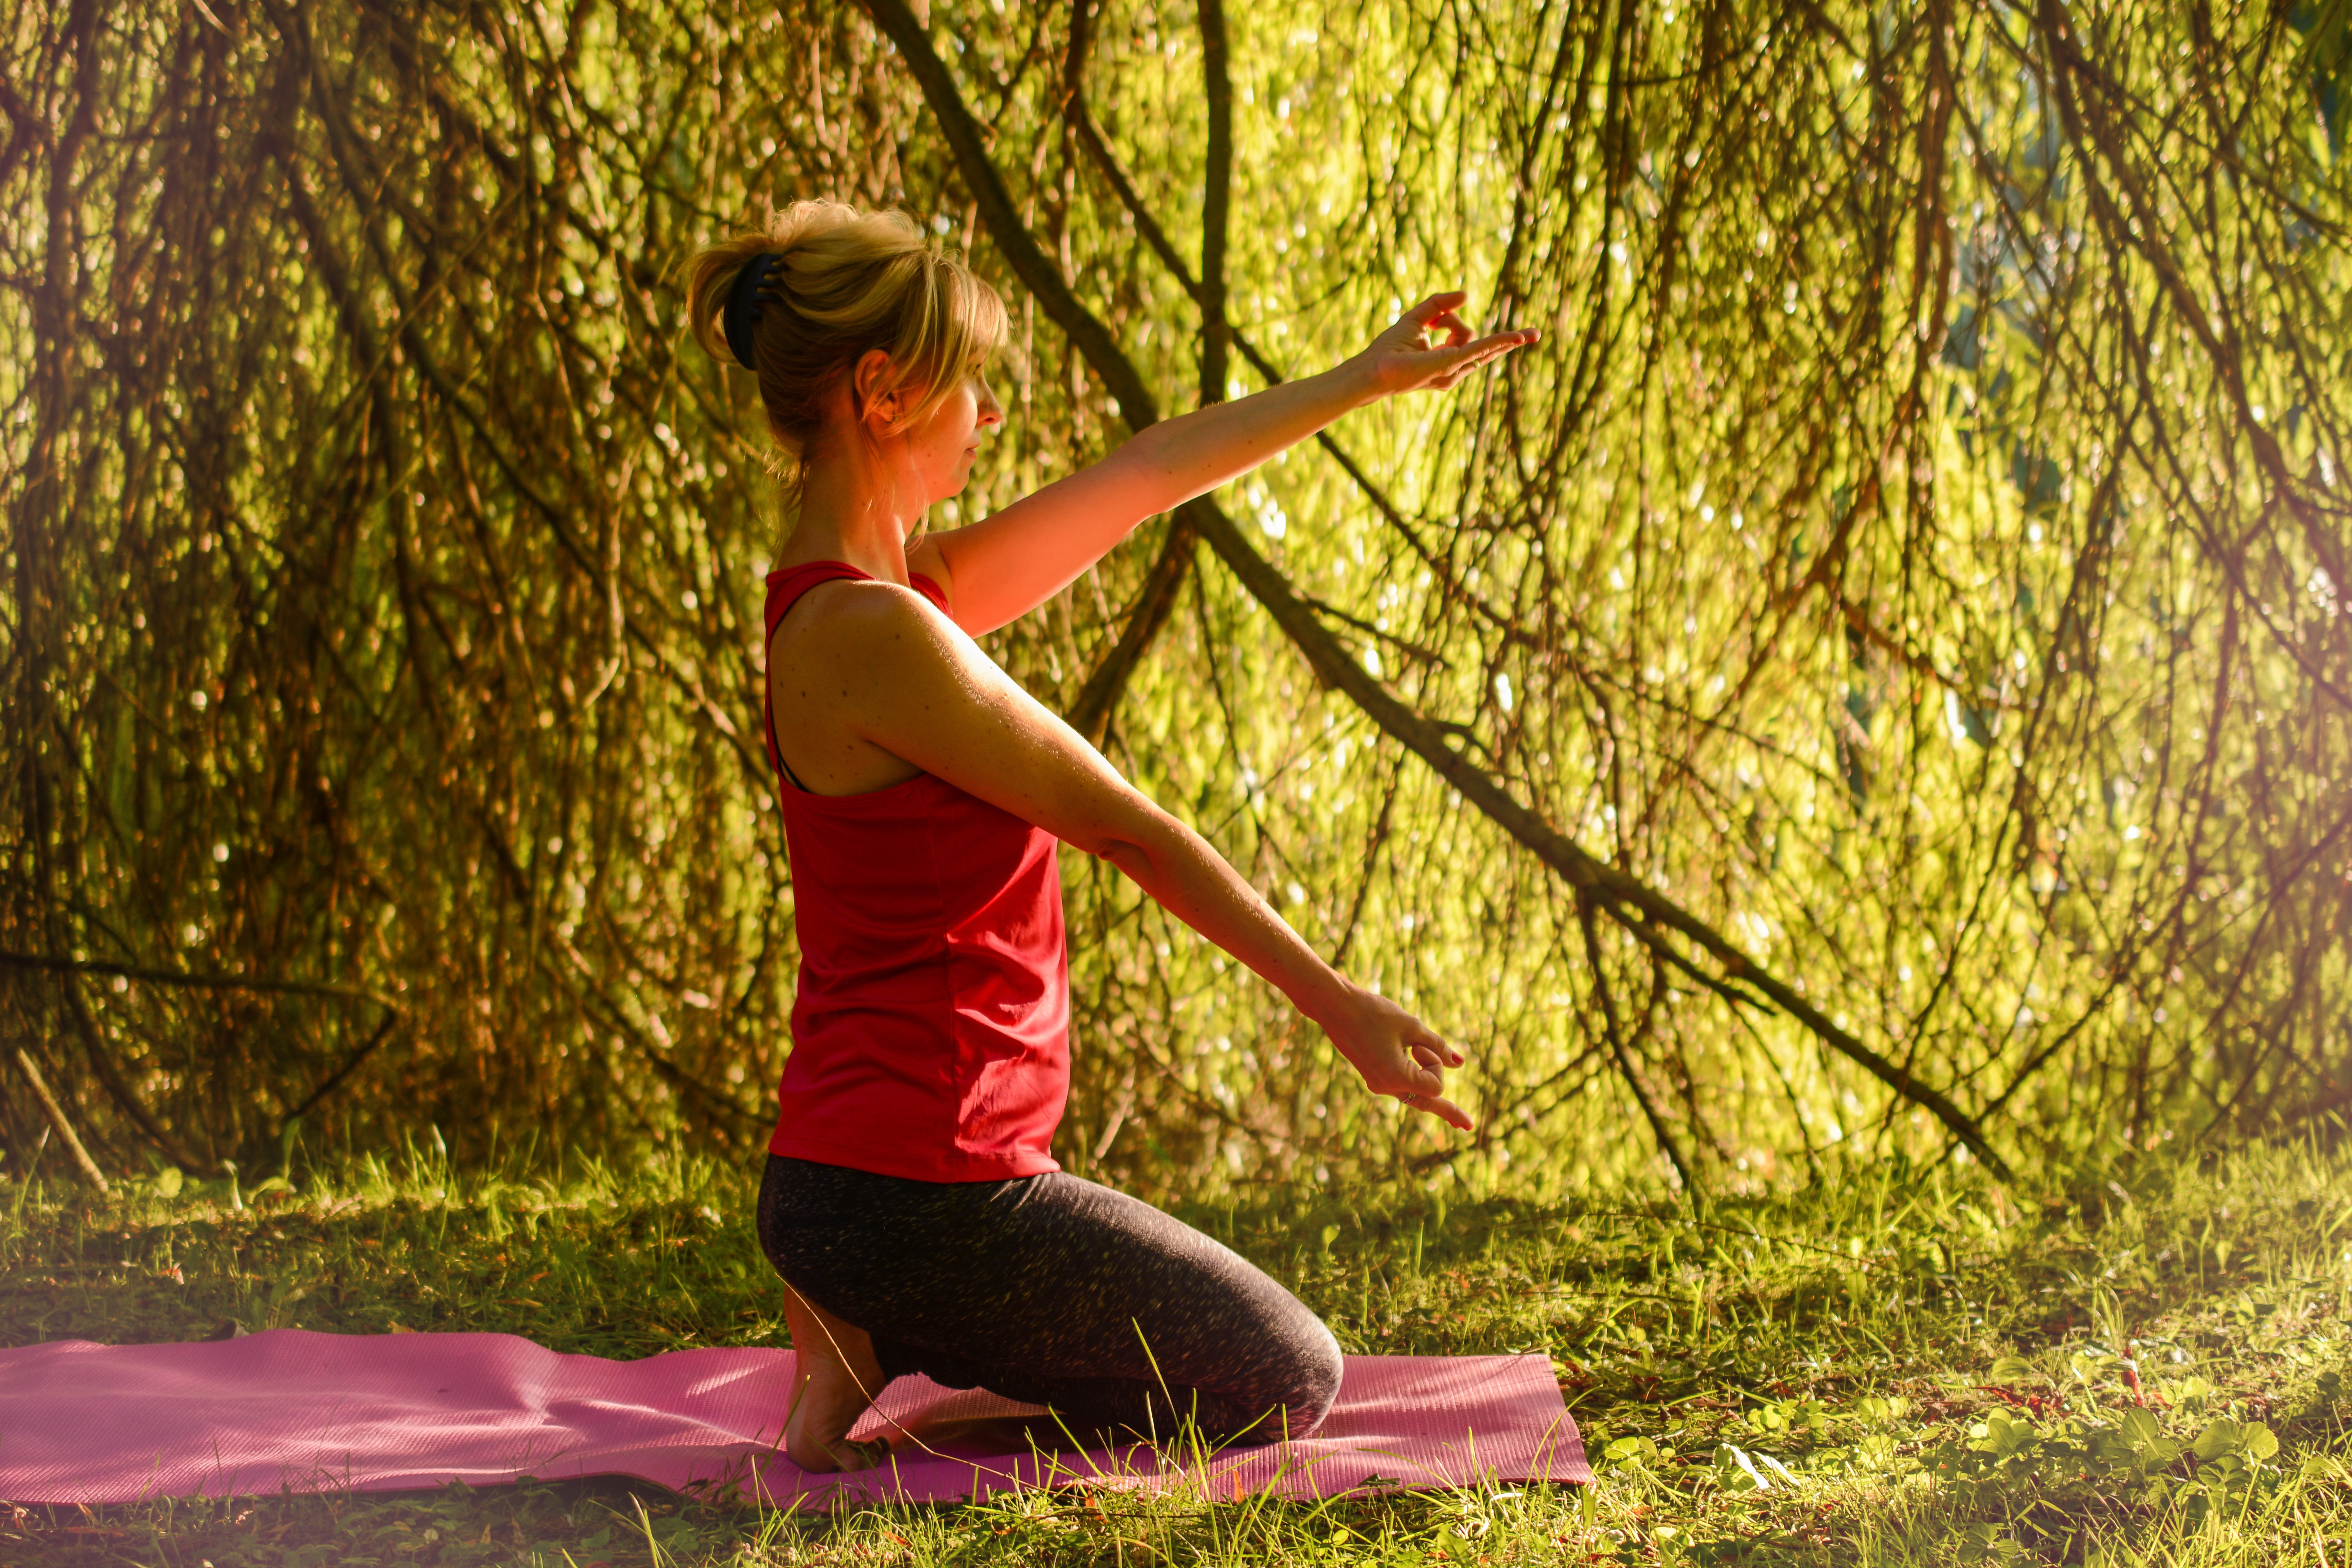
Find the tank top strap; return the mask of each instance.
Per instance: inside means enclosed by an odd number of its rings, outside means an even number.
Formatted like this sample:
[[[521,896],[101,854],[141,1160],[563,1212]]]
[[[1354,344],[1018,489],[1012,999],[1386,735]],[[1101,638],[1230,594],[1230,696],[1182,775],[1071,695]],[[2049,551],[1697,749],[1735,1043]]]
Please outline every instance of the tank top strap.
[[[778,626],[797,602],[811,589],[826,582],[846,579],[873,582],[872,574],[845,562],[824,559],[767,573],[763,647],[772,642]],[[772,764],[798,791],[809,793],[782,757],[776,740],[772,704],[763,680],[762,696],[764,738]],[[924,574],[910,574],[910,584],[943,614],[949,613],[946,596],[939,584]]]

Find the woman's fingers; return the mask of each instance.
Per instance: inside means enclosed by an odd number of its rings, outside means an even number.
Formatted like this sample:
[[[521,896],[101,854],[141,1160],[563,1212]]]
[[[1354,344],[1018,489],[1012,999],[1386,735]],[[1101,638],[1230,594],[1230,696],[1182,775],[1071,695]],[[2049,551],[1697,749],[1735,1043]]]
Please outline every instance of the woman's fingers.
[[[1482,339],[1464,343],[1449,352],[1462,355],[1466,361],[1495,358],[1536,341],[1539,334],[1530,330],[1512,330],[1491,334]]]
[[[1442,1055],[1419,1043],[1402,1046],[1399,1058],[1389,1078],[1407,1087],[1401,1089],[1385,1087],[1369,1079],[1376,1092],[1400,1093],[1410,1092],[1433,1092],[1443,1089]]]
[[[1417,1037],[1411,1043],[1417,1058],[1421,1058],[1421,1053],[1427,1052],[1431,1055],[1430,1064],[1455,1068],[1463,1066],[1467,1059],[1461,1052],[1424,1026]]]
[[[1538,340],[1533,331],[1514,330],[1449,346],[1428,350],[1430,374],[1424,384],[1450,387],[1476,368]]]
[[[1516,329],[1478,337],[1456,311],[1469,298],[1459,290],[1430,295],[1402,313],[1367,352],[1389,394],[1417,389],[1447,390],[1482,364],[1537,340],[1536,331]]]
[[[1465,1113],[1444,1098],[1445,1068],[1464,1066],[1465,1058],[1426,1026],[1393,1002],[1357,989],[1355,995],[1361,1010],[1353,1016],[1336,1017],[1325,1025],[1335,1044],[1360,1072],[1373,1094],[1395,1097],[1413,1109],[1425,1109],[1452,1124],[1468,1131],[1474,1124]]]
[[[1452,1101],[1434,1095],[1419,1093],[1399,1097],[1409,1110],[1426,1112],[1464,1131],[1475,1131],[1475,1122],[1470,1116]]]
[[[1412,351],[1434,356],[1457,354],[1493,350],[1501,351],[1517,346],[1523,334],[1514,331],[1492,334],[1483,339],[1475,338],[1471,328],[1450,311],[1420,325],[1422,334],[1442,333],[1444,341],[1439,342],[1417,342]]]
[[[1417,1088],[1406,1096],[1409,1104],[1441,1103],[1437,1098],[1444,1087],[1443,1068],[1462,1067],[1466,1059],[1464,1055],[1424,1028],[1406,1042],[1406,1052],[1410,1064],[1409,1075],[1416,1081]]]
[[[1427,327],[1451,313],[1468,300],[1467,291],[1446,291],[1428,296],[1404,312],[1403,318]]]

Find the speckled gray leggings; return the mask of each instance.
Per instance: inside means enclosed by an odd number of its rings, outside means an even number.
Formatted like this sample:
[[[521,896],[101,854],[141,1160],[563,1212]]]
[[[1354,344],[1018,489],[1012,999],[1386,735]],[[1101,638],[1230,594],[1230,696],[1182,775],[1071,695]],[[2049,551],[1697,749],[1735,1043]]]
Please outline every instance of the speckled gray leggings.
[[[1258,1443],[1303,1435],[1322,1420],[1338,1391],[1342,1356],[1328,1329],[1288,1290],[1223,1245],[1142,1202],[1063,1172],[1006,1181],[932,1184],[772,1155],[766,1168],[757,1216],[761,1245],[779,1273],[809,1300],[869,1333],[886,1377],[919,1372],[947,1387],[982,1387],[1015,1400],[1049,1406],[1076,1432],[1115,1427],[1150,1437],[1172,1437],[1187,1419],[1212,1443]]]

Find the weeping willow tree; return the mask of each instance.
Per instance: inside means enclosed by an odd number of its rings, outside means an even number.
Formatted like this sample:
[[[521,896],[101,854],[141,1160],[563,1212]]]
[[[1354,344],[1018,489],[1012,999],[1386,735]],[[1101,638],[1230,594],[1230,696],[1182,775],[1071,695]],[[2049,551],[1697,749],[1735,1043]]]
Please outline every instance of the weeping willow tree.
[[[106,9],[79,1],[11,10],[0,160],[5,559],[0,1128],[15,1173],[70,1128],[100,1171],[265,1165],[327,1138],[757,1150],[788,1038],[793,894],[758,730],[761,579],[782,521],[749,388],[687,342],[679,264],[772,197],[903,205],[1001,284],[1016,321],[998,383],[1010,416],[946,528],[1092,459],[1156,417],[1328,366],[1421,294],[1458,284],[1482,317],[1547,336],[1475,386],[1370,410],[1231,488],[1157,521],[990,651],[1228,854],[1308,936],[1462,1044],[1480,1133],[1458,1140],[1374,1102],[1281,1001],[1096,864],[1068,854],[1076,1089],[1056,1152],[1066,1166],[1151,1188],[1538,1163],[1723,1186],[1802,1169],[1832,1145],[1990,1163],[2337,1121],[2352,1089],[2346,992],[2352,839],[2343,388],[2352,377],[2341,97],[2352,8],[1675,4],[985,5],[234,0]]]

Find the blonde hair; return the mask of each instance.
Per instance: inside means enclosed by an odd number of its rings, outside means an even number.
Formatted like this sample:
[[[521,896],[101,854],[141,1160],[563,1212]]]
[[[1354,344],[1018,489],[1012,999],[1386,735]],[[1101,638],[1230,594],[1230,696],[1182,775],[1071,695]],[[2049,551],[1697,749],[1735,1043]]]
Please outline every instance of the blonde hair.
[[[725,336],[724,310],[742,268],[765,252],[780,257],[761,282],[751,358],[769,428],[780,448],[788,507],[796,503],[809,442],[823,423],[823,402],[834,384],[872,349],[887,353],[892,375],[876,393],[915,392],[890,426],[895,432],[918,425],[953,393],[961,376],[982,365],[1006,334],[1005,309],[992,288],[925,236],[914,219],[898,209],[866,211],[832,201],[802,201],[770,212],[763,226],[699,252],[691,262],[688,285],[690,331],[704,349],[725,364],[739,363]]]

